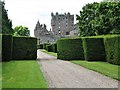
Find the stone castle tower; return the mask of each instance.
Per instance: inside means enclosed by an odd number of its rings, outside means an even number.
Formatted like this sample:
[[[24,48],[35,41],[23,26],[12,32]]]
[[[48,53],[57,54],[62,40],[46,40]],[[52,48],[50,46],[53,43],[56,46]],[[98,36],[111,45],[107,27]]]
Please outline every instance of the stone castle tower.
[[[34,31],[34,35],[38,40],[38,44],[42,43],[40,44],[51,42],[51,43],[55,42],[55,40],[53,36],[54,36],[52,32],[47,30],[46,27],[46,25],[44,23],[43,25],[39,23],[41,22],[38,21],[35,27]]]
[[[59,36],[65,37],[70,35],[70,32],[74,30],[74,15],[70,15],[70,13],[60,14],[56,13],[56,14],[55,16],[52,12],[51,15],[52,18],[51,19],[51,24],[52,30],[54,34],[54,35]]]
[[[78,26],[77,24],[74,24],[74,15],[70,15],[70,13],[60,14],[56,13],[55,16],[52,12],[51,14],[51,18],[52,16],[51,20],[51,24],[52,30],[48,31],[46,28],[46,26],[47,25],[43,24],[44,25],[40,24],[39,20],[37,23],[34,30],[34,35],[38,40],[38,44],[49,43],[47,42],[51,43],[55,43],[58,39],[66,37],[77,36]]]

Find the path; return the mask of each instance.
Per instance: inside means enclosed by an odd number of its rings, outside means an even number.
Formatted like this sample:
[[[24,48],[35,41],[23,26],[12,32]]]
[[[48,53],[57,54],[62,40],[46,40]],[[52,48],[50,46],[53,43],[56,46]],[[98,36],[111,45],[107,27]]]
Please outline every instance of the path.
[[[68,61],[65,61],[56,59],[56,57],[48,55],[49,54],[44,53],[39,50],[38,51],[38,62],[40,65],[45,78],[46,78],[47,81],[49,85],[49,88],[118,88],[118,81],[105,76],[96,72],[89,70],[78,65],[72,63]]]

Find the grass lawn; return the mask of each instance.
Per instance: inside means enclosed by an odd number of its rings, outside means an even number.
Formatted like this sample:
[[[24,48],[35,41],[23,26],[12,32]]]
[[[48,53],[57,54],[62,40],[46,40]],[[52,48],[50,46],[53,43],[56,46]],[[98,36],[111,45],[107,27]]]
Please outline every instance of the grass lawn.
[[[120,80],[120,75],[119,77],[120,73],[120,71],[118,75],[118,68],[120,68],[120,66],[111,64],[106,62],[94,62],[82,61],[75,60],[71,61],[71,62],[79,65],[89,69],[92,70],[96,71],[110,77],[117,80]]]
[[[0,90],[2,89],[2,62],[0,62]]]
[[[49,52],[43,49],[41,49],[41,51],[53,56],[56,56],[57,58],[57,53],[51,52]]]
[[[120,75],[119,77],[120,73],[120,70],[118,68],[120,68],[120,66],[111,64],[106,62],[100,62],[98,61],[94,62],[96,61],[92,62],[85,61],[79,60],[72,60],[71,62],[75,64],[77,64],[84,67],[89,69],[100,73],[112,78],[118,80],[120,80]],[[57,53],[52,52],[48,52],[45,50],[41,50],[41,51],[46,53],[57,57]],[[118,70],[119,70],[119,74],[118,75]]]
[[[48,87],[47,83],[44,78],[42,72],[40,70],[39,66],[36,61],[36,60],[28,60],[23,61],[17,61],[3,62],[2,65],[2,79],[3,77],[2,83],[2,87],[5,88],[46,88]]]

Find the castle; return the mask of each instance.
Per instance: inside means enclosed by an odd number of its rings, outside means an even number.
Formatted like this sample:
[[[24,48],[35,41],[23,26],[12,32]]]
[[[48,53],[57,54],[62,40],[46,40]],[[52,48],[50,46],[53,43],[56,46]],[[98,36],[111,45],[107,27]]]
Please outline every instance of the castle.
[[[55,16],[52,12],[51,14],[51,18],[52,16],[51,20],[51,24],[52,30],[48,31],[46,28],[46,26],[44,23],[43,25],[38,21],[35,27],[34,32],[35,37],[37,38],[39,42],[38,43],[38,44],[42,43],[40,44],[47,43],[54,43],[59,39],[64,37],[77,36],[78,33],[76,29],[75,31],[76,27],[77,29],[76,24],[74,26],[74,15],[70,15],[70,13],[60,14],[56,13]]]

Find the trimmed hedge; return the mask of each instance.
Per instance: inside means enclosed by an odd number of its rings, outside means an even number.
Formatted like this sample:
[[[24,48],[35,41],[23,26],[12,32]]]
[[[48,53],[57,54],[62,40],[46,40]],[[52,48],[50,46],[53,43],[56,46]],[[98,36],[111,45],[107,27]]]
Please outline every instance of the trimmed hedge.
[[[0,38],[2,38],[1,41],[2,39],[2,61],[10,61],[12,57],[12,36],[10,35],[0,35]],[[1,37],[1,36],[2,36],[3,37]]]
[[[52,52],[52,45],[51,44],[47,45],[49,44],[46,45],[46,49],[48,52]]]
[[[39,44],[41,45],[37,45],[37,49],[43,49],[43,44]]]
[[[28,37],[13,37],[13,46],[12,59],[15,60],[35,60],[37,57],[37,39],[36,38]]]
[[[0,61],[2,61],[2,35],[0,33]]]
[[[67,39],[61,39],[57,41],[57,57],[58,59],[69,60],[77,60],[81,59],[84,60],[84,56],[83,52],[82,41],[80,38],[73,38],[75,39],[69,38],[65,38]]]
[[[85,60],[90,61],[105,61],[105,56],[106,58],[104,45],[103,38],[103,37],[94,36],[92,37],[86,37],[82,38],[84,51]]]
[[[52,52],[58,53],[57,52],[57,44],[55,43],[56,44],[52,44],[51,49],[52,47]]]
[[[44,43],[43,45],[43,49],[47,50],[46,49],[46,45],[50,45],[48,43]]]
[[[120,35],[114,35],[110,36],[106,36],[104,39],[104,43],[105,47],[106,55],[107,62],[114,64],[120,65]]]

